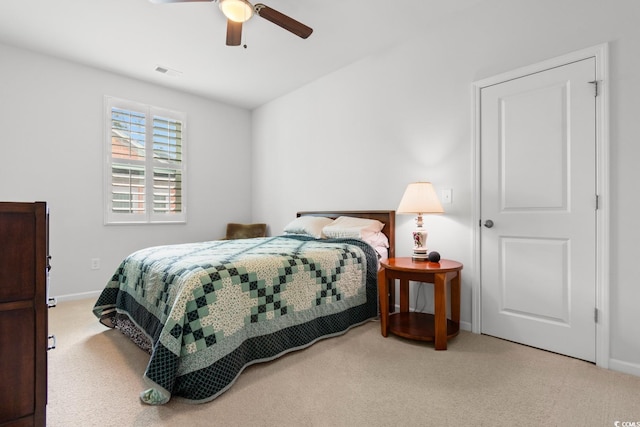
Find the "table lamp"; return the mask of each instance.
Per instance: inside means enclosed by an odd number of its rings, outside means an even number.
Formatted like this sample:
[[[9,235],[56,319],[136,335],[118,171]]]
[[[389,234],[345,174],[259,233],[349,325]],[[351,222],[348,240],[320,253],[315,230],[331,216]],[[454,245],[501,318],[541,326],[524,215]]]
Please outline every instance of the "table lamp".
[[[412,258],[415,260],[428,261],[426,242],[428,233],[423,227],[423,222],[422,215],[429,213],[444,213],[442,206],[431,183],[429,182],[415,182],[408,185],[400,202],[397,212],[399,214],[417,214],[416,223],[416,229],[412,232],[414,245]]]

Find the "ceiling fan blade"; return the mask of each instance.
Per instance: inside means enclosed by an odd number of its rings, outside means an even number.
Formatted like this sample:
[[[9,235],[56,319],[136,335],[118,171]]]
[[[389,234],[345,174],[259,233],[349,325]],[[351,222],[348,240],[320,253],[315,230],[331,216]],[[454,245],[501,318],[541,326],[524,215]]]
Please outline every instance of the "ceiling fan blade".
[[[254,7],[256,14],[267,20],[304,39],[308,38],[313,31],[313,29],[292,18],[285,15],[261,3],[257,3]]]
[[[229,19],[227,21],[227,25],[226,46],[238,46],[241,44],[242,32],[242,23],[233,21]]]
[[[215,0],[148,0],[152,3],[157,4],[173,3],[192,2],[210,2]]]

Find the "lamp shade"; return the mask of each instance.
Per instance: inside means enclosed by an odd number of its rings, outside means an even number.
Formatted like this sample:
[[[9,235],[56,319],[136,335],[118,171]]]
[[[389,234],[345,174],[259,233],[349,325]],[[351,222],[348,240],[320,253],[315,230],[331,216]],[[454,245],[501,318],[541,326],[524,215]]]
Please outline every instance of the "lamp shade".
[[[416,214],[431,213],[444,213],[444,211],[433,186],[430,182],[415,182],[408,185],[402,198],[397,211],[398,214],[408,214],[412,213]]]
[[[219,6],[225,16],[232,21],[242,23],[246,21],[252,17],[253,13],[253,6],[246,0],[219,0]]]

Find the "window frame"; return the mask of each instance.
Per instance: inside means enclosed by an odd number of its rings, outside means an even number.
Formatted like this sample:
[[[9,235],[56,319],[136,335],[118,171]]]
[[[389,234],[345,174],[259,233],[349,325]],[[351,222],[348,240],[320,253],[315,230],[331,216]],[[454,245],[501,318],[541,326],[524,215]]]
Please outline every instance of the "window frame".
[[[109,96],[105,96],[104,101],[104,188],[103,192],[104,208],[104,225],[125,224],[169,224],[173,223],[184,224],[187,220],[187,117],[186,113],[153,106],[142,103]],[[112,112],[114,108],[139,113],[145,116],[144,149],[144,160],[126,159],[120,159],[113,157],[112,146]],[[122,164],[132,168],[139,167],[144,169],[144,203],[145,207],[143,213],[130,213],[114,212],[113,207],[113,164]],[[181,133],[180,144],[181,150],[180,161],[176,163],[154,158],[153,154],[154,144],[153,128],[155,118],[162,118],[181,122]],[[181,175],[181,204],[179,212],[154,212],[154,184],[155,172],[160,169],[176,171]]]

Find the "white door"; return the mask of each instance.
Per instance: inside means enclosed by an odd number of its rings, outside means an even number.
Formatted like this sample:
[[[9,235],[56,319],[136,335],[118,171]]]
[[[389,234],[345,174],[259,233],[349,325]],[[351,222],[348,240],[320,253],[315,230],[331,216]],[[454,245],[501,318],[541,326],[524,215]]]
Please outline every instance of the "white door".
[[[480,146],[481,284],[481,332],[517,342],[590,361],[595,361],[596,253],[596,111],[594,86],[591,82],[596,79],[596,63],[594,58],[588,58],[486,87],[481,90]]]

